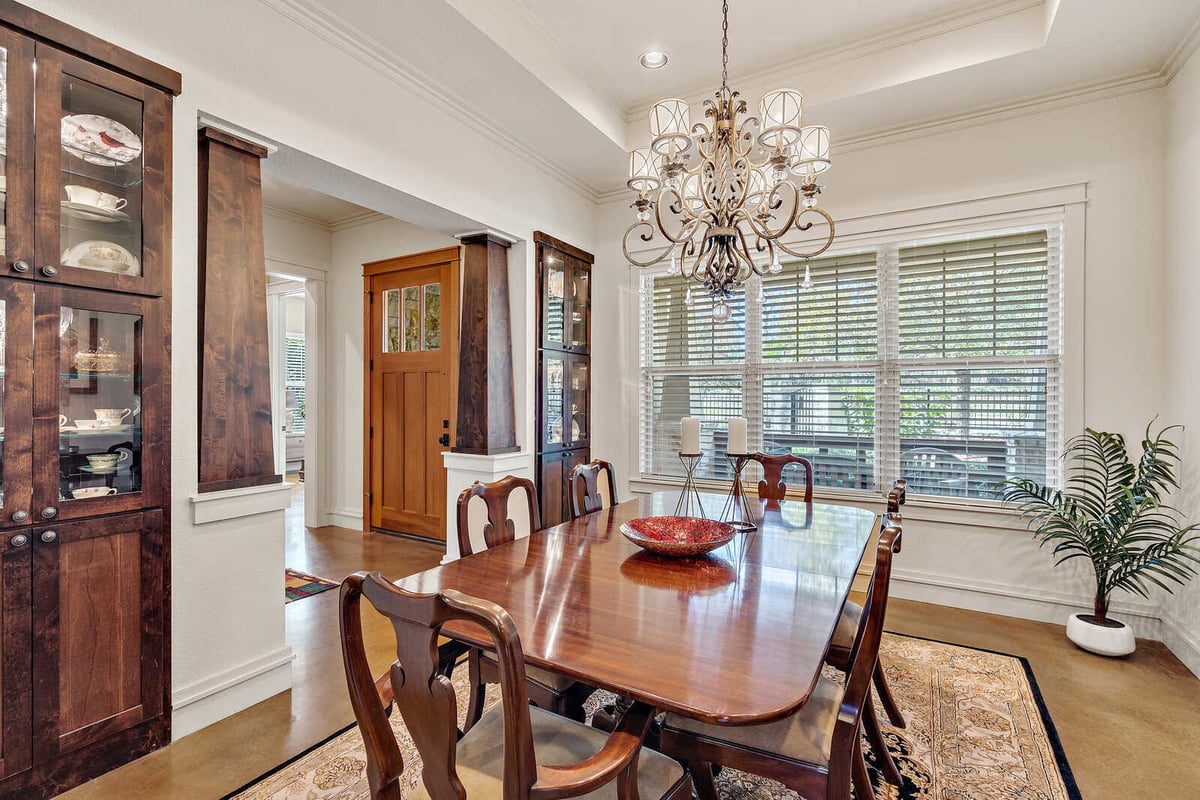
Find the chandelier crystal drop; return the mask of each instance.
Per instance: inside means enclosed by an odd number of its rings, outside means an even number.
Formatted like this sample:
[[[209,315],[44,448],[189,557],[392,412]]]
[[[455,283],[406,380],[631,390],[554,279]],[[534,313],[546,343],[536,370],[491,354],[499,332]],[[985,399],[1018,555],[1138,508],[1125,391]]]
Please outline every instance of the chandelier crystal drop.
[[[830,168],[830,133],[824,126],[802,126],[803,97],[792,88],[768,91],[759,103],[759,117],[745,116],[748,104],[728,87],[728,0],[722,4],[722,87],[704,105],[706,122],[691,123],[687,101],[672,98],[655,103],[649,114],[651,145],[630,152],[628,187],[635,192],[636,221],[626,230],[622,247],[629,262],[643,268],[669,261],[668,272],[702,285],[713,300],[713,319],[722,323],[732,316],[727,300],[752,276],[781,273],[780,253],[807,260],[829,249],[835,234],[834,220],[819,204],[821,189],[816,178]],[[802,234],[823,220],[829,233],[810,250],[802,251],[782,243],[789,233]],[[631,242],[639,253],[651,250],[649,259],[631,256]],[[805,289],[811,287],[806,263]]]

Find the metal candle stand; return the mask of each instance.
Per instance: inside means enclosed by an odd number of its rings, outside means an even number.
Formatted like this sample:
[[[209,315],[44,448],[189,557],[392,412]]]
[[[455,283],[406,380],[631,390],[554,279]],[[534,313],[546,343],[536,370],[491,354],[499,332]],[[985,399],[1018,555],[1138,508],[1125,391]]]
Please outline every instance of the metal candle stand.
[[[758,526],[753,520],[752,510],[740,475],[745,465],[751,458],[751,454],[726,454],[734,471],[733,482],[720,516],[720,521],[725,522],[737,529],[743,531],[756,530]]]
[[[704,518],[705,514],[698,489],[696,485],[694,475],[696,468],[702,459],[702,454],[694,454],[678,453],[679,457],[686,471],[686,478],[675,509],[675,516],[695,517]]]

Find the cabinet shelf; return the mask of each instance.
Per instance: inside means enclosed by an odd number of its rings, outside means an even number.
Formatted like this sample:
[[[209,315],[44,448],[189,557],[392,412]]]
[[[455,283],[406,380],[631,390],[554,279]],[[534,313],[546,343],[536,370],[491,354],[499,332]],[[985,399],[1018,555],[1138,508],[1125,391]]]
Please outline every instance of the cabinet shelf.
[[[90,151],[82,150],[63,145],[64,156],[62,160],[62,171],[66,174],[84,178],[111,186],[125,188],[139,185],[144,180],[140,156],[129,162],[121,162]]]

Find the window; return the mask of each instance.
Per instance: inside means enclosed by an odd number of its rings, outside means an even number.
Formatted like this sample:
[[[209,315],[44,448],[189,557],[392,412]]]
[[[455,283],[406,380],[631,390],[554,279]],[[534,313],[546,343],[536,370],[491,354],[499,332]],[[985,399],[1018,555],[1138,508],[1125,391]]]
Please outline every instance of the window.
[[[734,318],[724,325],[711,322],[709,298],[677,276],[643,274],[641,398],[642,472],[648,475],[683,475],[678,458],[679,418],[690,415],[702,418],[704,459],[696,475],[727,480],[731,475],[725,455],[727,417],[748,417],[751,445],[765,452],[802,454],[814,463],[814,481],[819,487],[876,492],[898,475],[908,478],[910,493],[996,500],[1001,480],[1017,475],[1055,483],[1060,446],[1061,318],[1059,225],[1042,227],[935,240],[899,241],[823,256],[808,263],[812,286],[804,289],[804,266],[793,263],[780,274],[752,280],[733,300]]]
[[[289,431],[298,433],[305,431],[305,413],[306,409],[305,396],[306,368],[305,338],[288,334],[285,338],[285,406],[290,418]]]

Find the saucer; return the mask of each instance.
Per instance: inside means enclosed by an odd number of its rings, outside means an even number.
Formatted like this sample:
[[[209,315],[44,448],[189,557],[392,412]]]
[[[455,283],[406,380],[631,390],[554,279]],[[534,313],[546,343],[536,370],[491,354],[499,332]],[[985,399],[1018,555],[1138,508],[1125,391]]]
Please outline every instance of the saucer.
[[[117,472],[118,468],[116,465],[109,467],[93,467],[84,465],[80,467],[80,471],[96,474],[109,474]]]
[[[68,201],[62,201],[61,206],[62,210],[69,216],[91,221],[96,221],[110,223],[130,221],[129,215],[119,210],[107,209],[88,204]]]

